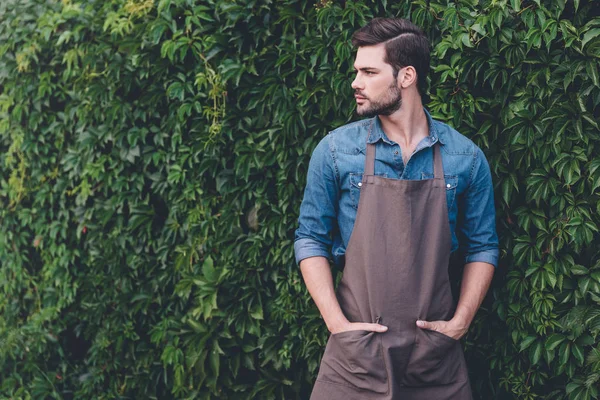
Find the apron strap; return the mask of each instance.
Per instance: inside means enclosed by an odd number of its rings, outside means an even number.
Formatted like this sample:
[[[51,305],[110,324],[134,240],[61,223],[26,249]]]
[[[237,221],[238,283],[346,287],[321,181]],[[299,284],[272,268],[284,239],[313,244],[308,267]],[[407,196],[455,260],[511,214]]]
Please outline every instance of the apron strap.
[[[434,168],[434,178],[437,179],[444,179],[444,173],[441,156],[439,148],[439,142],[438,142],[433,145]]]
[[[366,161],[365,159],[364,175],[374,175],[375,155],[375,144],[369,143],[368,142],[372,131],[373,119],[370,124],[367,138]]]
[[[375,145],[368,142],[367,146],[367,150],[364,175],[374,175],[375,153]]]

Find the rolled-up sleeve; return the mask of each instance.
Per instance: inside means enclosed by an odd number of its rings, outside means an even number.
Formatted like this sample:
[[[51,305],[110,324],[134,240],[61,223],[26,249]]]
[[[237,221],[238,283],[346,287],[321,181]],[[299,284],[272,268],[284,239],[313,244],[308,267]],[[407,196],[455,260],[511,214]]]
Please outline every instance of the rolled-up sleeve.
[[[336,177],[334,162],[330,145],[331,133],[321,140],[313,152],[310,160],[303,200],[301,204],[298,225],[295,235],[294,250],[297,265],[303,259],[316,256],[331,257],[332,233],[334,226],[337,222],[337,216],[339,204],[339,189]]]
[[[499,255],[495,218],[495,211],[493,185],[489,165],[482,151],[477,147],[474,157],[470,181],[464,196],[464,204],[463,217],[459,227],[461,252],[465,258],[465,263],[478,262],[485,262],[497,267]]]

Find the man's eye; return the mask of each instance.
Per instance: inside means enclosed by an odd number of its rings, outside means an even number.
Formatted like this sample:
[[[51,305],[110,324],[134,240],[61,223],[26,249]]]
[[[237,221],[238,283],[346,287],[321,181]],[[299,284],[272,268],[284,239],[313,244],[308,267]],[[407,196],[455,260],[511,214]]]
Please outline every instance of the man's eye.
[[[376,73],[372,71],[362,71],[364,74],[369,75],[375,75]],[[359,73],[359,71],[355,70],[354,70],[353,74],[356,75]]]

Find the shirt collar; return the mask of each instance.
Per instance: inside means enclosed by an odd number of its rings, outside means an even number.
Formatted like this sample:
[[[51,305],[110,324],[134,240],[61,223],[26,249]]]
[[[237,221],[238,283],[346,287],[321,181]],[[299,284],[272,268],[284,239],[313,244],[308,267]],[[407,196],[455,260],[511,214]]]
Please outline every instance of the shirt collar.
[[[373,120],[372,130],[368,139],[366,143],[375,143],[382,139],[386,143],[391,145],[392,143],[382,129],[381,122],[377,115]],[[445,144],[445,140],[442,132],[438,131],[434,122],[430,114],[426,108],[423,108],[428,122],[429,128],[429,135],[430,145],[434,144],[438,141],[443,145]]]

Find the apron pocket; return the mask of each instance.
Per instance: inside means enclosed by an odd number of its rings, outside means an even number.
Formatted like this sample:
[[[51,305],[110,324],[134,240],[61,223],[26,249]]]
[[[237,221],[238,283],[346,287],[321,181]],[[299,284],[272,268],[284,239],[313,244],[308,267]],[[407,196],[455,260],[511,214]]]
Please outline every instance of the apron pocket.
[[[388,378],[387,371],[383,357],[380,333],[361,330],[339,332],[330,336],[325,350],[317,380],[351,387],[357,389],[382,394],[388,393]]]
[[[438,332],[418,329],[416,341],[407,366],[406,372],[401,382],[401,386],[414,387],[418,387],[442,385],[453,383],[458,380],[461,364],[461,350],[460,342],[450,337]]]

